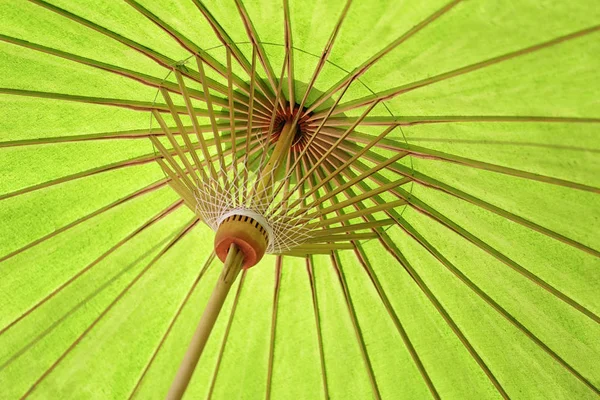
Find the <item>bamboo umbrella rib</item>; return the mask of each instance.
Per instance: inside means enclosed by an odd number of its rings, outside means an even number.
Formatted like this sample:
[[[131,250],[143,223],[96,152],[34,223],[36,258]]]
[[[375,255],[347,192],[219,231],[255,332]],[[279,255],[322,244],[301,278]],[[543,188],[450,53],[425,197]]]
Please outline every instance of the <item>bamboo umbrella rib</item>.
[[[224,46],[230,50],[232,55],[243,69],[250,75],[250,64],[241,51],[214,17],[202,2],[198,0],[193,0],[194,5],[198,8],[212,28],[215,34]],[[256,80],[259,89],[272,106],[276,106],[273,100],[273,93],[270,92],[267,85],[260,78]]]
[[[258,58],[266,74],[270,87],[269,93],[272,94],[277,86],[274,73],[271,65],[262,46],[262,43],[243,3],[239,0],[235,0],[235,3],[245,28],[247,35],[251,42],[254,50],[256,50]],[[285,102],[280,98],[280,107],[285,108]],[[275,103],[274,107],[277,107]]]
[[[40,333],[38,334],[0,366],[0,371],[8,366],[47,336],[63,322],[92,299],[104,290],[126,272],[132,268],[132,265],[130,265],[120,271],[100,286],[70,309],[58,319],[53,322],[50,326]],[[168,238],[163,240],[146,253],[146,255],[155,250],[161,245],[167,242],[168,239],[174,235],[172,235]]]
[[[289,191],[291,180],[291,176],[293,171],[291,170],[292,160],[295,157],[291,151],[290,153],[286,159],[285,174],[286,183],[284,187],[283,193],[284,197]],[[296,171],[300,171],[298,168]]]
[[[472,356],[486,374],[503,397],[508,398],[504,390],[491,372],[462,333],[455,324],[449,315],[445,311],[441,305],[433,295],[425,286],[423,286],[416,280],[414,275],[410,272],[412,268],[407,269],[406,265],[400,261],[399,256],[394,253],[391,254],[400,262],[420,288],[436,308]],[[385,247],[388,248],[386,244],[382,239],[382,235],[386,235],[378,230],[373,230],[380,236],[380,240]],[[366,214],[365,219],[367,220],[373,218]],[[358,207],[359,203],[355,205]],[[353,196],[351,192],[350,196]]]
[[[243,192],[243,197],[248,199],[248,181],[249,177],[248,166],[248,144],[250,140],[251,135],[252,117],[252,109],[251,107],[248,115],[249,121],[247,128],[246,137],[246,149],[244,159],[244,169]],[[256,73],[256,61],[257,55],[255,46],[253,47],[252,54],[251,70],[250,79],[250,103],[252,106],[254,95],[257,76]]]
[[[365,226],[361,224],[352,224],[350,225],[348,221],[353,218],[346,218],[350,215],[358,215],[356,218],[360,217],[367,221],[367,217],[373,210],[373,208],[369,208],[360,202],[352,202],[352,200],[358,197],[350,188],[346,188],[343,192],[353,207],[357,209],[356,213],[344,214],[344,210],[338,206],[340,204],[336,198],[332,198],[333,206],[331,207],[337,207],[337,211],[338,217],[327,219],[326,214],[321,214],[321,218],[325,218],[322,222],[328,221],[336,223],[338,222],[342,222],[343,226],[339,228],[333,228],[333,229],[326,225],[326,230],[322,231],[326,234],[337,229],[346,229],[356,227],[354,230],[358,229],[359,226]],[[372,218],[366,223],[373,226],[379,225],[385,222],[384,226],[388,224],[389,220],[377,221]],[[371,189],[363,183],[361,181],[361,190],[365,193],[370,193]],[[340,186],[344,184],[340,176],[334,177]],[[392,204],[392,207],[404,204],[405,200],[402,198],[399,202]],[[327,184],[332,191],[333,189],[330,182]],[[319,175],[319,169],[314,173]],[[316,200],[316,191],[313,196]],[[324,178],[323,176],[319,176],[320,180]],[[315,177],[314,176],[310,178],[314,181]],[[372,197],[377,198],[377,193]],[[318,156],[314,156],[315,160]],[[327,173],[331,173],[330,169]],[[347,235],[345,236],[349,237],[352,235]],[[309,182],[309,187],[312,188]],[[323,166],[320,167],[322,170]],[[399,203],[401,200],[402,204]]]
[[[319,160],[317,160],[301,179],[296,184],[295,188],[290,192],[294,192],[298,186],[302,184],[327,157],[346,137],[358,124],[355,124],[346,130],[346,131],[327,151]],[[361,116],[363,119],[374,108],[377,103],[374,103],[365,110]],[[282,204],[288,200],[288,198],[284,198],[280,204]],[[311,136],[311,141],[316,137],[316,133]],[[310,146],[309,147],[308,143],[303,151],[308,150]],[[274,193],[277,194],[280,188]],[[302,157],[303,153],[298,157]],[[281,206],[279,206],[274,209],[277,209]],[[278,186],[281,187],[281,184]]]
[[[398,214],[393,209],[386,212],[399,226],[422,245],[447,268],[479,295],[486,302],[500,313],[531,339],[539,346],[558,362],[562,364],[566,369],[594,391],[598,393],[598,389],[555,353],[540,340],[529,331],[505,310],[490,298],[469,280],[457,269],[451,264],[438,252],[429,245],[422,236],[415,230]],[[349,198],[355,197],[353,193],[346,196]],[[383,199],[377,199],[377,202],[382,203]],[[364,219],[370,219],[367,215]]]
[[[374,146],[382,149],[394,151],[398,151],[395,145],[397,140],[385,138],[385,136],[381,137],[376,137],[370,134],[366,134],[358,131],[355,129],[352,133],[348,135],[347,140],[358,143],[370,143],[376,138],[377,138],[376,143],[375,141]],[[325,136],[336,139],[340,137],[344,130],[336,128],[330,128],[325,127],[320,131],[324,134],[321,137]],[[392,125],[387,128],[392,129],[397,127],[396,125]]]
[[[6,35],[0,34],[0,40],[9,43],[72,61],[131,79],[148,86],[157,88],[162,86],[172,92],[178,92],[178,86],[171,82],[149,75],[99,61],[80,56],[59,50]],[[214,96],[213,101],[214,103],[224,107],[228,106],[227,100],[223,98]],[[193,98],[201,100],[205,98],[204,93],[196,90],[191,90],[190,94]],[[237,111],[243,113],[247,113],[247,109],[242,108],[238,108]]]
[[[368,167],[360,161],[355,160],[351,166],[359,171],[359,175],[352,173],[350,168],[342,170],[341,173],[348,176],[348,181],[353,181],[364,192],[375,190],[366,184],[363,180],[358,179],[358,176],[369,173],[366,177],[377,185],[375,189],[382,185],[388,185],[393,182],[378,172],[367,173],[372,169]],[[394,189],[411,181],[412,179],[410,174],[405,175],[397,171],[398,163],[393,163],[385,167],[393,172],[397,173],[403,177],[403,178],[397,181],[398,185],[392,187],[390,191],[394,194]],[[339,149],[332,153],[333,159],[328,159],[327,162],[331,163],[334,169],[336,167],[332,161],[337,160],[339,164],[345,163],[348,159],[348,155]],[[373,160],[369,157],[364,157],[376,163],[374,168],[378,167],[382,161],[377,159]],[[316,142],[314,146],[324,152],[327,147],[323,146]]]
[[[405,144],[397,142],[396,146],[401,151],[406,151],[416,157],[444,161],[475,168],[517,177],[570,188],[596,193],[600,193],[600,188],[590,186],[549,176],[539,174],[516,169],[499,165],[471,159],[418,146]]]
[[[145,187],[96,210],[68,224],[54,230],[50,233],[43,236],[7,254],[0,258],[0,263],[9,259],[43,242],[88,220],[113,208],[126,203],[129,201],[164,187],[167,183],[169,179],[165,178],[154,182]]]
[[[161,93],[169,109],[184,142],[187,148],[191,150],[192,146],[191,141],[185,128],[179,116],[176,111],[176,109],[169,94],[165,89],[161,89]],[[197,153],[195,151],[191,151],[190,154],[196,166],[197,170],[201,175],[202,181],[207,182],[207,176],[202,163],[198,157]],[[192,128],[192,132],[196,130],[195,124]],[[195,180],[199,183],[197,176]]]
[[[181,231],[165,246],[158,253],[130,282],[98,316],[78,337],[59,357],[34,383],[23,396],[23,398],[28,397],[38,386],[56,367],[81,341],[96,325],[114,306],[140,279],[157,261],[183,237],[200,221],[194,217],[191,221],[187,223]]]
[[[447,259],[416,230],[405,220],[400,216],[396,216],[398,224],[402,229],[422,246],[445,267],[492,308],[518,329],[557,362],[574,376],[597,394],[600,395],[600,389],[594,385],[536,336],[505,309],[495,301],[473,282],[452,263]]]
[[[30,186],[11,192],[0,195],[0,201],[3,200],[35,191],[77,179],[88,177],[93,175],[118,169],[146,164],[156,160],[158,158],[154,153],[127,160],[120,161],[68,175]]]
[[[183,198],[185,202],[192,211],[195,207],[195,200],[192,194],[194,189],[186,187],[185,183],[182,182],[182,179],[187,176],[181,170],[181,175],[174,171],[161,160],[163,159],[156,159],[157,162],[161,168],[170,178],[169,185]]]
[[[236,85],[240,90],[248,93],[248,88],[245,82],[231,71],[227,71],[224,66],[200,47],[157,16],[134,0],[124,0],[131,6],[151,21],[160,28],[178,43],[182,47],[204,62],[216,72],[225,77],[230,73]],[[200,83],[209,85],[212,84],[213,89],[225,94],[225,87],[219,83],[211,79],[207,79],[200,76]],[[269,105],[263,98],[258,98],[260,103],[264,103],[265,108],[260,104],[257,111],[262,113],[267,109]],[[243,98],[236,93],[236,98],[240,100]]]
[[[391,305],[372,268],[365,261],[366,258],[363,253],[362,250],[356,242],[352,242],[359,261],[368,274],[378,293],[389,315],[397,329],[405,346],[409,352],[411,357],[433,397],[438,400],[440,397],[422,363],[417,353],[392,306]],[[371,216],[367,215],[363,217],[367,224],[371,224],[375,222]],[[347,198],[351,198],[355,195],[350,188],[345,194]],[[320,169],[325,175],[331,173],[331,170],[325,172],[326,165],[322,165]],[[358,210],[365,207],[357,202],[354,207]],[[336,175],[337,184],[342,184],[341,177]],[[333,190],[331,182],[328,182],[329,189]],[[375,228],[378,228],[374,225],[372,231],[376,233]],[[349,225],[345,223],[346,226],[350,227],[359,225]]]
[[[334,44],[343,22],[347,15],[350,6],[353,0],[347,0],[345,5],[337,20],[336,24],[320,57],[317,65],[306,90],[301,101],[300,105],[300,109],[302,110],[315,83],[331,52],[333,48]]]
[[[0,195],[0,201],[13,197],[18,196],[35,191],[47,188],[52,186],[106,172],[128,167],[143,165],[162,158],[163,157],[152,153],[126,160],[120,161],[83,171],[44,182],[11,192]],[[198,144],[197,143],[192,146],[193,149],[198,148]],[[191,151],[192,157],[195,153],[195,151]],[[184,151],[189,151],[189,148]]]
[[[228,83],[228,93],[229,113],[229,117],[231,137],[231,143],[233,151],[233,156],[232,165],[234,166],[234,170],[237,171],[237,159],[236,155],[237,151],[237,144],[233,133],[235,124],[233,118],[234,114],[233,83],[233,74],[231,60],[231,52],[229,48],[226,48],[226,75]]]
[[[42,0],[28,0],[31,2],[78,23],[96,31],[109,37],[131,48],[152,59],[161,65],[167,67],[175,64],[175,61],[151,49],[110,30],[102,26],[96,24],[86,19],[76,15],[66,10]]]
[[[145,17],[163,31],[183,48],[193,55],[201,57],[205,61],[218,73],[225,76],[224,72],[221,67],[223,65],[218,64],[215,59],[211,57],[197,45],[172,26],[164,21],[156,15],[136,1],[134,0],[123,0],[136,11]],[[236,76],[236,82],[241,82],[240,78]],[[245,89],[244,85],[240,85],[239,88],[243,90]],[[168,65],[172,67],[176,63],[169,63]],[[213,80],[218,85],[222,88],[222,85]],[[215,86],[214,89],[218,90]]]
[[[159,212],[114,245],[66,281],[58,286],[54,290],[25,311],[0,330],[0,336],[18,323],[55,296],[91,269],[117,250],[122,247],[132,239],[144,231],[155,223],[159,221],[177,209],[183,204],[183,200],[178,200]]]
[[[291,130],[295,129],[299,120],[307,114],[302,111],[313,87],[333,47],[334,42],[345,18],[352,0],[347,0],[346,4],[343,9],[330,36],[312,76],[303,96],[298,108],[300,112],[296,113],[292,121]],[[292,110],[294,105],[292,81],[289,80],[293,73],[291,34],[291,30],[289,14],[289,10],[287,11],[288,2],[284,2],[284,17],[287,18],[285,21],[286,47],[286,56],[285,60],[288,64],[289,73],[288,78],[291,92],[290,97],[290,109]],[[335,108],[345,93],[347,89],[353,81],[351,80],[344,89],[340,97],[335,102],[331,109]],[[305,146],[309,146],[312,140],[309,140]],[[317,133],[321,129],[322,125],[317,128]]]
[[[472,243],[501,262],[563,301],[579,311],[596,322],[600,324],[600,318],[592,312],[581,305],[540,278],[533,274],[517,263],[455,223],[450,220],[411,194],[399,188],[395,188],[392,193],[406,200],[409,205],[419,211],[458,234],[466,240]]]
[[[547,291],[555,296],[597,323],[600,324],[600,317],[576,301],[537,276],[502,253],[497,250],[449,219],[433,209],[433,208],[417,198],[413,194],[408,198],[408,202],[412,207],[430,217],[444,226],[455,232],[468,241],[472,243],[501,262]],[[398,188],[399,193],[404,192]],[[403,193],[406,197],[409,193]]]
[[[452,326],[453,322],[451,318],[448,314],[443,314],[436,304],[437,300],[436,298],[434,303],[431,297],[427,296],[432,303],[438,310],[447,323],[448,323],[454,332],[459,338],[463,344],[467,349],[471,355],[483,370],[499,392],[506,398],[504,390],[502,388],[487,366],[483,362],[483,361],[474,350],[471,345],[461,332],[456,330]],[[372,219],[372,217],[368,214],[363,217],[366,221]],[[350,198],[354,197],[354,194],[350,191],[349,199]],[[356,203],[355,207],[359,208],[360,203]],[[382,234],[377,230],[373,230],[379,235]],[[422,291],[427,295],[427,294],[419,284]],[[383,200],[379,200],[381,204],[384,204]],[[386,245],[382,240],[382,244]],[[385,212],[389,215],[391,213]],[[360,207],[363,209],[365,207]]]
[[[451,195],[494,213],[505,218],[559,241],[574,247],[592,255],[600,258],[600,253],[599,251],[567,237],[533,222],[527,219],[514,214],[485,201],[428,176],[419,172],[406,171],[407,174],[410,173],[414,181],[424,186],[433,188]]]
[[[361,202],[365,200],[370,199],[374,196],[381,194],[406,183],[407,182],[403,177],[403,179],[391,182],[387,184],[363,193],[351,199],[341,202],[329,207],[321,209],[314,214],[309,215],[304,218],[310,219],[314,219],[320,215],[326,215],[336,211],[341,210],[356,203]],[[320,206],[321,202],[319,201],[317,205]],[[351,184],[345,188],[353,186]]]
[[[49,10],[109,37],[153,60],[159,65],[171,71],[173,66],[177,65],[177,61],[163,55],[147,47],[114,32],[106,28],[96,24],[86,19],[76,15],[68,11],[48,3],[42,0],[28,0],[37,5],[45,8]],[[214,89],[226,95],[226,87],[209,78],[209,86]],[[190,78],[198,81],[199,78],[194,71],[184,72]]]
[[[342,170],[349,167],[352,162],[360,157],[373,146],[382,138],[391,132],[395,127],[389,127],[388,129],[384,130],[384,132],[377,137],[373,138],[371,142],[366,146],[362,149],[354,154],[353,157],[336,169],[333,173],[328,175],[310,190],[306,195],[310,195],[313,190],[316,191],[318,190],[327,183]],[[331,196],[331,192],[323,197]],[[295,206],[295,202],[289,207],[291,208]]]
[[[353,305],[350,293],[348,289],[344,274],[339,266],[339,262],[337,253],[334,249],[329,252],[332,265],[337,276],[344,296],[345,302],[353,327],[355,335],[361,354],[363,361],[371,386],[374,397],[379,400],[381,399],[380,393],[371,362],[369,358],[361,329],[357,319],[356,312]],[[313,174],[307,182],[310,190],[311,185],[316,185],[316,176]],[[344,216],[343,211],[339,210],[337,214],[339,216]],[[328,221],[324,215],[321,217],[323,221]],[[353,248],[353,244],[349,244],[350,248]],[[315,199],[317,194],[312,194]]]
[[[246,277],[247,269],[243,269],[241,274],[240,281],[233,300],[232,306],[224,333],[219,350],[209,389],[207,397],[208,399],[212,398],[213,393],[222,360],[229,335],[241,294],[244,282]]]
[[[318,99],[314,101],[305,114],[313,111],[331,97],[335,93],[351,82],[357,79],[369,69],[373,65],[415,34],[426,27],[440,17],[449,11],[462,0],[453,0],[416,25],[397,39],[374,55],[333,86],[324,92]]]
[[[406,348],[410,355],[412,360],[424,381],[433,398],[439,400],[441,398],[434,385],[409,337],[398,316],[392,306],[373,269],[366,260],[366,257],[360,245],[354,244],[355,253],[359,262],[369,277],[376,291],[390,318],[393,322]]]
[[[434,209],[411,194],[400,188],[395,188],[390,192],[404,200],[412,207],[453,231],[466,240],[472,243],[504,264],[571,306],[597,323],[600,323],[600,318],[592,312],[574,300],[558,290],[551,285],[529,271],[477,237],[453,222]],[[365,170],[366,168],[358,162],[356,162],[358,168]],[[350,175],[350,178],[356,176],[346,169],[345,173]]]
[[[396,147],[397,151],[406,152],[412,156],[427,159],[432,159],[461,165],[503,174],[517,177],[576,189],[596,193],[600,193],[600,188],[590,186],[549,176],[539,174],[476,160],[450,154],[418,146],[396,142]],[[338,146],[342,148],[361,149],[349,141],[345,141]],[[370,158],[377,163],[377,159],[384,160],[382,156],[369,152],[366,158]],[[389,168],[398,173],[401,168],[397,163],[393,169]],[[327,141],[324,137],[319,139]]]
[[[182,74],[178,69],[174,69],[175,75],[180,87],[189,116],[191,119],[197,139],[200,144],[204,159],[207,164],[209,172],[212,178],[217,182],[217,175],[213,163],[209,161],[211,158],[204,137],[202,129],[198,121],[198,115],[195,110],[188,93]]]
[[[342,216],[337,217],[328,219],[326,222],[316,222],[308,226],[312,229],[320,228],[332,225],[333,224],[359,218],[365,215],[369,215],[397,207],[408,203],[404,200],[397,200],[394,201],[364,209],[365,210],[358,211],[351,213],[345,214]]]
[[[599,25],[566,35],[548,41],[492,58],[431,77],[394,88],[343,104],[339,105],[336,109],[333,114],[343,113],[369,104],[375,101],[383,101],[391,99],[401,94],[439,82],[472,72],[504,61],[513,59],[520,56],[527,55],[546,48],[599,31],[600,25]],[[323,111],[314,115],[315,118],[325,113]]]
[[[310,255],[305,256],[307,275],[309,282],[314,315],[315,319],[315,328],[318,350],[319,348],[319,354],[321,377],[323,388],[323,394],[325,399],[329,399],[329,393],[325,363],[323,343],[319,310],[317,296],[315,288],[315,281],[312,263],[312,256]]]
[[[273,107],[271,115],[268,129],[264,147],[260,160],[259,165],[264,166],[265,158],[271,146],[271,142],[274,130],[274,125],[278,111],[278,107]],[[282,91],[283,79],[285,73],[288,60],[286,55],[283,63],[281,72],[276,91],[275,103],[278,104],[279,100],[282,95]],[[255,184],[254,190],[256,193],[258,182],[256,186]],[[286,47],[286,53],[288,50]]]
[[[54,144],[89,141],[100,140],[116,140],[147,139],[152,135],[156,137],[166,135],[160,131],[153,132],[153,129],[137,129],[111,132],[105,132],[60,136],[42,137],[31,139],[0,141],[0,148]],[[229,132],[233,129],[235,135],[239,132],[246,131],[246,124],[234,124],[232,119],[233,128],[231,128],[229,123],[225,124],[218,124],[217,126],[220,132]],[[167,127],[173,136],[181,135],[178,127]],[[193,127],[187,125],[184,129],[184,134],[193,132]],[[210,129],[211,125],[201,125],[201,129]],[[258,124],[254,127],[262,127],[262,125]],[[222,134],[221,136],[228,136]]]
[[[198,177],[189,161],[185,155],[183,151],[162,117],[158,112],[154,111],[153,114],[154,117],[157,121],[163,132],[167,137],[173,148],[179,157],[181,161],[184,165],[189,176],[194,178],[194,180],[199,187],[199,182]],[[156,141],[160,143],[155,137],[152,142]],[[182,133],[182,137],[187,134],[186,133]],[[193,147],[187,147],[191,149]]]
[[[139,389],[148,371],[152,365],[158,353],[162,348],[163,345],[170,333],[174,325],[178,319],[184,307],[187,305],[190,298],[194,292],[198,284],[213,261],[215,257],[214,251],[209,257],[200,271],[175,312],[166,330],[145,366],[139,378],[137,379],[136,384],[127,399],[131,400]]]
[[[400,263],[407,273],[422,291],[455,334],[497,390],[500,395],[505,399],[509,399],[508,395],[503,387],[482,358],[447,311],[404,256],[399,250],[387,234],[380,232],[380,241],[389,253]]]
[[[398,164],[394,167],[393,171],[406,177],[424,186],[433,188],[447,193],[485,209],[510,220],[557,240],[586,252],[600,258],[600,252],[574,240],[519,216],[491,204],[442,182],[436,180],[410,168]],[[387,181],[383,176],[373,175],[378,184],[385,184]],[[356,162],[356,166],[361,166],[360,162]],[[366,170],[367,168],[363,166],[361,168]],[[392,193],[397,194],[393,190]]]
[[[269,350],[266,386],[266,394],[265,396],[266,400],[270,400],[271,396],[274,356],[277,320],[279,301],[279,296],[281,283],[282,257],[280,254],[276,259],[275,272],[275,277],[272,312],[271,315],[270,343]]]
[[[0,94],[41,98],[57,100],[70,101],[81,103],[110,106],[140,111],[148,111],[157,110],[163,112],[169,112],[168,105],[132,100],[95,97],[57,93],[8,88],[0,88]],[[194,112],[198,115],[204,117],[208,117],[208,112],[202,109],[194,108]],[[175,112],[179,114],[186,114],[187,110],[183,107],[175,106]],[[228,119],[228,114],[221,112],[217,112],[218,117]],[[240,120],[243,117],[235,117]]]
[[[293,47],[293,41],[291,23],[291,19],[289,7],[289,0],[284,0],[283,3],[284,25],[284,34],[286,57],[288,84],[288,101],[290,114],[292,114],[294,110],[295,100],[294,73],[294,66],[292,49]]]
[[[358,323],[355,309],[349,292],[344,274],[339,265],[338,256],[336,252],[331,252],[331,256],[332,264],[336,273],[343,292],[346,305],[348,310],[358,343],[360,347],[362,357],[366,367],[374,397],[379,400],[381,399],[381,397],[371,362],[368,356],[366,347],[361,329]]]
[[[368,240],[377,238],[376,234],[370,233],[350,233],[352,230],[347,233],[336,235],[325,235],[315,236],[308,239],[304,242],[309,244],[325,242],[334,242],[351,241]],[[327,232],[330,230],[328,228]]]
[[[358,175],[355,179],[349,181],[331,191],[329,191],[323,196],[319,197],[316,203],[309,204],[306,208],[308,209],[313,208],[317,205],[321,204],[347,188],[355,185],[359,180],[361,181],[369,177],[373,174],[385,168],[399,159],[403,157],[403,154],[399,154],[378,165]],[[314,186],[311,190],[317,190],[330,180],[339,172],[347,167],[347,165],[343,164],[343,168],[339,167],[330,175],[324,178],[322,182]],[[392,188],[395,186],[383,185],[381,188],[374,189],[373,193],[377,191],[381,192]],[[406,182],[398,181],[397,180],[396,185],[401,185]],[[364,200],[364,196],[361,198],[355,201],[360,201]],[[293,203],[290,207],[293,207],[297,204]]]
[[[492,115],[465,115],[461,116],[455,115],[449,115],[445,116],[392,116],[394,117],[378,116],[367,117],[359,124],[365,126],[410,126],[423,124],[476,123],[500,123],[504,122],[527,123],[600,123],[600,118],[563,117],[543,116],[522,116]],[[348,126],[352,124],[356,121],[357,117],[351,117],[339,116],[337,117],[330,117],[324,125],[329,127]],[[314,123],[321,118],[319,118],[311,123]]]
[[[304,256],[306,263],[307,276],[311,292],[311,296],[315,321],[315,330],[319,355],[321,378],[323,389],[324,398],[329,400],[329,393],[325,361],[323,341],[321,327],[320,315],[319,311],[317,295],[315,287],[315,278],[313,270],[312,259],[313,255],[308,254]],[[302,173],[301,163],[295,163],[294,171],[297,179],[298,181]],[[301,197],[304,198],[304,188],[302,186],[300,190]]]
[[[158,151],[169,164],[172,168],[177,176],[173,181],[183,184],[187,188],[191,191],[193,191],[195,187],[190,179],[167,149],[165,148],[159,140],[152,136],[150,136],[151,141]],[[181,154],[181,160],[185,159],[185,155]],[[193,170],[189,170],[186,172],[191,173],[195,174]],[[162,163],[162,160],[156,160],[161,163]]]
[[[327,120],[327,117],[326,117],[304,145],[302,150],[300,154],[296,159],[296,163],[300,161],[304,156],[310,147],[315,138],[322,127]],[[341,94],[335,102],[331,109],[332,110],[338,103],[344,95],[350,84],[346,85]],[[284,183],[280,183],[274,192],[274,196],[277,196],[281,189]],[[293,169],[297,166],[293,164],[292,169]],[[290,192],[292,193],[295,191],[293,190]],[[292,126],[295,124],[292,122]]]
[[[206,83],[206,77],[202,61],[197,55],[196,58],[198,69],[202,82],[204,92],[206,96],[206,102],[214,138],[221,170],[221,174],[225,181],[225,187],[229,186],[227,178],[225,174],[225,164],[222,151],[222,147],[219,133],[212,103],[209,89]],[[251,101],[250,105],[249,114],[253,113],[253,104]],[[248,124],[250,127],[252,119],[250,117]]]
[[[344,233],[350,233],[362,230],[371,230],[375,228],[387,226],[394,224],[396,222],[390,218],[388,219],[362,223],[358,224],[348,225],[336,228],[329,228],[326,230],[321,230],[311,233],[312,237],[315,239],[325,236],[335,235]]]

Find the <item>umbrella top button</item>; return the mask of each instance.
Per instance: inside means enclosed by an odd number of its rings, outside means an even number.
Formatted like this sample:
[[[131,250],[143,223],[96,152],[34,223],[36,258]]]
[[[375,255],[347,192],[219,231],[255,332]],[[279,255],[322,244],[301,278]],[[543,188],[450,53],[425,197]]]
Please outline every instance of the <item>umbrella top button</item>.
[[[243,268],[249,268],[257,264],[263,257],[267,248],[268,242],[268,234],[266,229],[257,221],[249,216],[241,215],[231,215],[221,222],[215,236],[214,246],[216,255],[224,262],[231,244],[235,243],[244,255],[244,259]]]
[[[308,131],[310,126],[308,120],[311,117],[312,113],[306,113],[306,108],[300,109],[298,104],[295,104],[293,111],[290,111],[290,107],[287,103],[285,109],[278,109],[274,122],[274,128],[270,140],[272,144],[278,141],[282,130],[286,123],[287,122],[291,122],[296,118],[298,118],[295,135],[292,143],[291,150],[297,152],[301,151],[309,138]],[[263,135],[268,135],[269,128],[267,127],[263,129]]]

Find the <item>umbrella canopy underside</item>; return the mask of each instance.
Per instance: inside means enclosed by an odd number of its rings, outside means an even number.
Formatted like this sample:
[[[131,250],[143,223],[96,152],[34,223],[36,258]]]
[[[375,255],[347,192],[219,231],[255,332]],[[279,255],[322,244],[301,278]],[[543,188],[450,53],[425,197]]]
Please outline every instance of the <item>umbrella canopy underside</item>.
[[[600,394],[600,143],[597,135],[600,122],[600,8],[592,1],[559,2],[517,1],[317,1],[128,0],[124,1],[2,0],[0,4],[0,313],[0,398],[164,398],[223,265],[213,252],[214,231],[195,214],[196,199],[169,172],[185,174],[210,158],[217,174],[244,160],[249,175],[261,169],[262,149],[274,146],[285,119],[303,115],[278,188],[300,207],[312,204],[317,228],[303,243],[266,255],[256,267],[242,271],[227,299],[186,392],[186,398],[396,399],[443,398],[597,398]],[[200,128],[207,147],[197,141]]]

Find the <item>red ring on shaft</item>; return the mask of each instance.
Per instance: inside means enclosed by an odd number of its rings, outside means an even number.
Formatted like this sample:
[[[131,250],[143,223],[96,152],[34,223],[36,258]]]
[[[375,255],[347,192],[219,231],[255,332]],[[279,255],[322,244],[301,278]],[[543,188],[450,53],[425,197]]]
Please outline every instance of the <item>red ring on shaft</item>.
[[[247,216],[237,215],[233,215],[221,223],[215,236],[214,245],[215,252],[221,261],[225,261],[231,244],[235,243],[243,254],[244,261],[242,266],[245,270],[257,264],[265,254],[267,246],[267,234],[263,227],[253,219]]]

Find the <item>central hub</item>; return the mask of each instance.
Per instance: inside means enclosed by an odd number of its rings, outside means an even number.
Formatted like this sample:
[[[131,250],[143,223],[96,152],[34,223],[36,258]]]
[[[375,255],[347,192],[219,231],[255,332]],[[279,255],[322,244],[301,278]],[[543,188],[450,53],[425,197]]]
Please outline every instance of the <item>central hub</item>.
[[[224,262],[231,244],[235,243],[244,256],[243,268],[248,268],[252,267],[260,261],[264,255],[269,241],[269,235],[265,226],[259,222],[258,218],[248,215],[238,214],[234,214],[227,217],[221,222],[216,234],[214,244],[215,252],[220,259]]]
[[[288,104],[284,109],[278,109],[275,119],[273,131],[271,138],[271,142],[273,143],[277,142],[286,123],[291,122],[296,118],[298,114],[303,114],[306,112],[306,108],[300,109],[298,104],[296,104],[291,112]],[[309,113],[298,119],[297,125],[295,129],[294,136],[292,143],[291,150],[297,152],[301,151],[308,140],[309,136],[309,125],[308,120],[311,114]],[[268,130],[264,133],[268,135]]]

